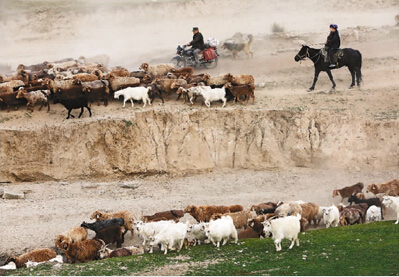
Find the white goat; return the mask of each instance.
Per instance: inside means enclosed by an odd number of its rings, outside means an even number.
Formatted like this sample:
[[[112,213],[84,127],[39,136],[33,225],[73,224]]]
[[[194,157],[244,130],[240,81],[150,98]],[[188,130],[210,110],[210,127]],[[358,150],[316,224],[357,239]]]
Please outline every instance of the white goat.
[[[148,240],[156,235],[160,232],[165,228],[170,226],[174,224],[174,222],[170,221],[162,221],[145,223],[142,221],[138,221],[134,223],[134,224],[139,235],[140,236],[142,237],[143,241],[143,246],[145,246]],[[154,252],[153,251],[153,247],[150,247],[150,253]]]
[[[179,222],[180,223],[174,223],[168,226],[167,226],[156,235],[150,238],[150,245],[152,249],[156,245],[161,244],[163,251],[164,249],[164,254],[167,254],[167,250],[175,250],[180,251],[183,245],[185,239],[187,235],[187,225],[183,223]]]
[[[146,87],[148,88],[142,87],[127,87],[129,88],[122,89],[114,93],[114,99],[118,99],[120,95],[124,95],[124,100],[123,107],[125,107],[125,103],[129,100],[131,101],[132,107],[134,106],[133,101],[134,100],[142,100],[144,104],[143,107],[144,108],[148,102],[149,105],[151,105],[151,101],[148,95],[148,93],[151,89],[151,87]]]
[[[200,224],[193,224],[188,226],[187,231],[187,232],[193,236],[194,240],[194,246],[196,245],[200,245],[202,240],[203,241],[205,242],[207,239],[207,237],[205,231],[205,223],[203,222],[198,223]]]
[[[382,203],[385,207],[390,208],[392,208],[397,214],[397,219],[395,223],[396,224],[398,224],[399,222],[399,197],[388,196],[384,196],[383,199]]]
[[[223,107],[225,107],[227,99],[226,98],[226,92],[224,87],[222,88],[218,88],[212,89],[211,87],[207,86],[200,86],[197,88],[200,88],[200,93],[203,97],[204,98],[204,102],[208,108],[209,106],[210,108],[210,102],[215,101],[222,100],[223,102],[222,108]],[[190,101],[191,103],[191,98]]]
[[[332,206],[323,208],[323,218],[326,225],[326,228],[329,228],[330,226],[335,227],[337,227],[339,223],[339,219],[340,215],[338,208],[334,205]]]
[[[330,207],[320,206],[319,207],[318,212],[315,218],[316,221],[316,225],[318,225],[324,217],[324,209],[326,209]]]
[[[276,248],[276,251],[281,251],[282,247],[281,248],[281,243],[282,239],[286,238],[291,240],[291,244],[289,248],[291,250],[296,240],[297,247],[299,243],[298,235],[300,231],[300,222],[301,216],[297,215],[295,216],[290,216],[279,218],[269,221],[268,220],[263,223],[264,229],[265,234],[271,233],[273,237]]]
[[[374,205],[372,205],[367,209],[366,218],[366,222],[382,221],[381,220],[381,208]]]
[[[206,226],[205,231],[206,235],[211,242],[217,247],[219,248],[220,247],[220,243],[223,239],[223,241],[222,245],[225,245],[230,238],[234,239],[234,241],[237,245],[238,239],[238,237],[236,229],[234,225],[233,220],[230,216],[222,216],[221,218],[214,221],[209,222]]]

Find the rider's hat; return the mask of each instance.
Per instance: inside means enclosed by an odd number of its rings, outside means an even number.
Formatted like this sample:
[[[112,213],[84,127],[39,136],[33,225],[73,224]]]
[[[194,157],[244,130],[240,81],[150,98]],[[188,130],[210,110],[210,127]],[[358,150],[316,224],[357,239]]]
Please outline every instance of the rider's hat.
[[[191,31],[198,31],[199,30],[198,27],[193,27],[193,30]]]
[[[329,27],[331,28],[338,29],[338,26],[335,24],[331,24]]]

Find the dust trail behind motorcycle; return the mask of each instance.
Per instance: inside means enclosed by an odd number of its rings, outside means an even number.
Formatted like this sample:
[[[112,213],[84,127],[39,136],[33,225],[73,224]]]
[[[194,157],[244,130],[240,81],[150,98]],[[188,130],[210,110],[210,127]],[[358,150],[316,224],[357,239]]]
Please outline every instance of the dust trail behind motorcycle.
[[[298,33],[328,31],[327,27],[332,21],[339,22],[341,28],[360,25],[377,26],[391,24],[395,13],[394,9],[389,9],[395,0],[386,1],[383,5],[368,1],[367,5],[337,1],[333,4],[328,1],[319,1],[313,0],[302,3],[295,1],[263,1],[259,0],[247,1],[211,1],[207,0],[153,1],[142,0],[130,1],[121,0],[111,1],[80,0],[70,1],[33,0],[21,1],[6,0],[0,2],[0,32],[2,36],[0,43],[0,59],[3,67],[14,70],[19,63],[29,64],[71,57],[76,58],[82,56],[106,55],[110,57],[110,66],[121,65],[135,71],[142,62],[168,62],[173,55],[178,44],[186,43],[192,39],[192,26],[198,26],[205,38],[214,37],[221,40],[231,37],[235,32],[250,33],[259,36],[270,34],[272,23],[278,23],[289,31],[293,31]],[[378,11],[372,7],[379,7]]]

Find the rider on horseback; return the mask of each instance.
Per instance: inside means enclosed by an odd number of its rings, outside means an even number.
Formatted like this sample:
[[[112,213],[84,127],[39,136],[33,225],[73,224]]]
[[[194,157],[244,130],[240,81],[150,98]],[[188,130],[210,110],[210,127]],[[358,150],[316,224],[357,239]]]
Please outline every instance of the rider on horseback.
[[[332,24],[328,27],[330,27],[330,33],[325,44],[325,49],[329,51],[328,52],[330,60],[330,68],[334,68],[336,67],[334,55],[335,54],[335,50],[338,50],[340,46],[340,38],[338,30],[338,26],[336,24]]]
[[[192,48],[190,48],[195,50],[193,52],[196,64],[199,64],[199,54],[203,49],[204,51],[204,40],[202,35],[199,31],[198,27],[193,27],[193,33],[194,33],[192,41],[186,44],[188,46],[190,46],[191,44]]]

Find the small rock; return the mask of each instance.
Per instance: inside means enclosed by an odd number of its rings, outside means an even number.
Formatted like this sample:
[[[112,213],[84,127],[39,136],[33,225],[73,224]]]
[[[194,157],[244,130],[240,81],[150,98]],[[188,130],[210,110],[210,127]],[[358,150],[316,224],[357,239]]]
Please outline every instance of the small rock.
[[[0,189],[0,197],[2,197],[4,193],[4,190],[2,189]]]
[[[58,269],[62,267],[62,264],[60,263],[58,263],[52,266],[53,269]]]
[[[4,192],[2,196],[3,199],[24,199],[25,197],[25,195],[23,194],[16,194],[12,193]]]
[[[137,184],[130,184],[122,183],[124,184],[120,184],[120,186],[121,188],[134,189],[138,188],[140,186]]]

